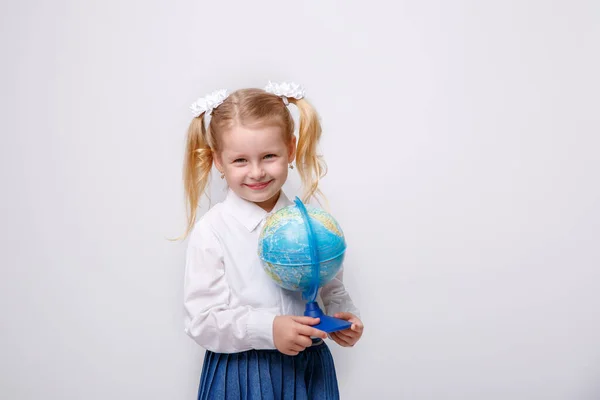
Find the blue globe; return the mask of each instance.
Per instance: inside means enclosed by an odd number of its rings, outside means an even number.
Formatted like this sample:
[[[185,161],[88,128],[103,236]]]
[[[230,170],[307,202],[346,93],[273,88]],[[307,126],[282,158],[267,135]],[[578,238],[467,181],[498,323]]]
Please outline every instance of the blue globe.
[[[307,230],[302,213],[296,205],[290,205],[279,210],[267,219],[259,237],[258,254],[266,273],[279,285],[287,290],[308,292],[312,288],[312,271],[311,254]],[[344,235],[337,221],[327,211],[307,205],[305,207],[311,223],[314,237],[319,252],[319,278],[318,287],[323,286],[333,279],[340,270],[345,256],[346,246]]]

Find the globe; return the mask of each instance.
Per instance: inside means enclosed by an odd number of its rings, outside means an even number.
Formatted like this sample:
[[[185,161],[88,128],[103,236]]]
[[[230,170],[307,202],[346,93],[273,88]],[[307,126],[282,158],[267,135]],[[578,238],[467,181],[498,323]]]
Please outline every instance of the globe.
[[[279,285],[287,290],[308,292],[326,284],[334,278],[341,268],[345,256],[346,244],[343,232],[336,220],[324,210],[308,205],[304,205],[297,200],[296,204],[285,207],[270,215],[266,221],[259,238],[258,254],[266,273]],[[318,262],[318,282],[316,281],[311,254],[311,243],[316,247]],[[312,229],[312,243],[309,239],[309,234],[301,207],[305,207]]]
[[[316,299],[319,287],[325,285],[334,278],[341,268],[346,249],[346,242],[342,231],[336,220],[327,212],[318,208],[304,205],[300,199],[296,197],[293,205],[282,208],[268,217],[259,236],[258,254],[265,271],[277,284],[286,289],[294,291],[302,291],[307,302],[304,315],[320,319],[314,327],[328,333],[348,329],[352,326],[350,322],[327,315],[322,311]]]

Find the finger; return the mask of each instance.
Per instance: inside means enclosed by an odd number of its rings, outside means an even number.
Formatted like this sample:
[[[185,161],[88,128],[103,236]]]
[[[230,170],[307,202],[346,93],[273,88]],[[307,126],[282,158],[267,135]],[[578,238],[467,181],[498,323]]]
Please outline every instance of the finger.
[[[298,335],[294,343],[297,345],[302,346],[302,350],[303,350],[307,347],[311,346],[312,345],[312,341],[310,337],[301,335]]]
[[[352,336],[345,336],[340,334],[340,339],[345,341],[348,346],[351,347],[356,343],[357,340],[358,339]]]
[[[330,338],[338,344],[338,345],[346,347],[344,346],[346,346],[345,342],[343,342],[339,339],[338,335],[334,332],[335,333],[330,333]]]
[[[319,324],[320,320],[319,318],[315,318],[303,316],[291,316],[292,320],[301,324],[306,325],[314,325]]]
[[[291,350],[296,353],[295,355],[305,350],[306,346],[302,346],[297,344],[292,344],[290,347]]]
[[[339,335],[349,339],[353,338],[357,335],[356,333],[349,330],[344,330],[340,331],[335,332],[339,334]]]
[[[357,342],[361,335],[357,333],[349,331],[350,332],[339,332],[340,337],[347,341],[348,342],[353,345],[353,344]]]
[[[297,332],[305,336],[309,336],[317,337],[325,339],[328,335],[323,331],[317,329],[307,325],[303,325],[299,324],[298,326],[297,324]]]
[[[292,346],[288,346],[287,348],[280,350],[281,353],[286,355],[293,356],[298,354],[298,351],[293,349]]]
[[[361,331],[365,328],[361,320],[357,318],[353,321],[351,321],[352,323],[351,329],[355,331]]]
[[[336,332],[332,333],[332,337],[333,336],[335,341],[340,345],[344,347],[351,347],[352,345],[350,341],[339,334],[339,332]]]
[[[351,313],[347,312],[340,312],[335,314],[334,313],[334,317],[340,319],[346,320],[350,320],[351,318],[355,318],[355,315]]]

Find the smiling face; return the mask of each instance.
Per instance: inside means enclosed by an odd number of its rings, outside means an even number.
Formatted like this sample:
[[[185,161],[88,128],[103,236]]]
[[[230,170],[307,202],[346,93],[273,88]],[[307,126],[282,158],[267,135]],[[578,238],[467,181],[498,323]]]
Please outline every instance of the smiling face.
[[[215,163],[217,167],[225,176],[228,186],[239,196],[258,205],[269,213],[278,201],[280,191],[288,176],[288,164],[294,160],[296,145],[296,139],[293,135],[291,140],[287,140],[282,128],[278,126],[267,126],[245,127],[237,125],[222,134],[220,142],[220,151],[215,154]]]

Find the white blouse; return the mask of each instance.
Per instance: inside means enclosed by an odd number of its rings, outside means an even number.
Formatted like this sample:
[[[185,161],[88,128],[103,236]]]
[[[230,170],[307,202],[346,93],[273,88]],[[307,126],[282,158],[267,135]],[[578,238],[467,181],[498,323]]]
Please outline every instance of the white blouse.
[[[190,235],[187,252],[184,285],[185,332],[205,349],[220,353],[233,353],[253,349],[275,349],[273,338],[273,321],[276,315],[303,315],[306,303],[302,298],[302,294],[284,289],[275,284],[263,269],[258,256],[258,238],[265,220],[272,213],[292,203],[282,191],[279,199],[272,212],[268,213],[255,204],[241,198],[230,189],[225,200],[213,206],[195,225]],[[343,311],[359,314],[343,284],[343,267],[332,281],[320,289],[320,296],[326,314],[331,315]]]

